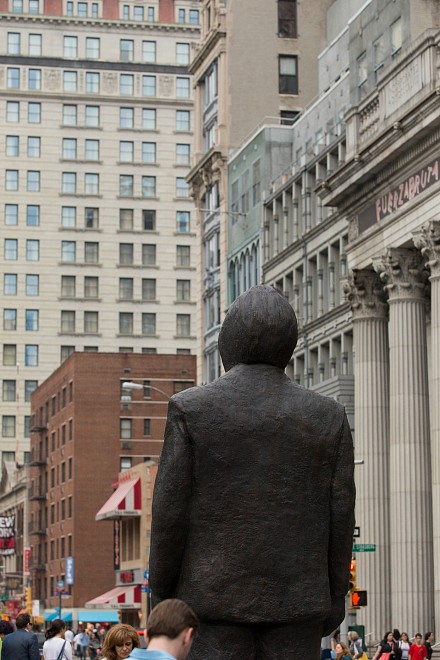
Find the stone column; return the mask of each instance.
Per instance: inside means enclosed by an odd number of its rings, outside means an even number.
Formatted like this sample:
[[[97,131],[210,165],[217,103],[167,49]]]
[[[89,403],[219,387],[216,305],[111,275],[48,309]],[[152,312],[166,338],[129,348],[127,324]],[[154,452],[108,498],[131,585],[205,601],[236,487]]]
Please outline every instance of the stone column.
[[[392,624],[406,631],[431,630],[433,622],[433,564],[432,539],[430,441],[426,331],[426,302],[425,298],[426,280],[421,253],[414,249],[397,249],[391,248],[374,264],[389,294],[390,319],[389,328],[390,360],[390,474],[391,590]]]
[[[432,495],[433,535],[433,545],[437,550],[440,546],[440,221],[434,221],[424,226],[421,230],[414,235],[414,244],[420,249],[426,264],[430,271],[431,293],[431,346],[429,363],[430,367],[430,411],[431,433],[431,461]],[[434,561],[434,601],[435,623],[433,627],[439,636],[440,626],[440,562]]]
[[[365,461],[355,469],[357,491],[356,508],[356,524],[360,526],[360,536],[359,543],[376,545],[376,552],[357,553],[357,580],[359,587],[368,590],[368,606],[358,612],[358,620],[365,625],[365,633],[371,633],[370,639],[378,640],[391,625],[390,593],[392,588],[390,572],[389,464],[389,376],[388,353],[388,309],[384,290],[378,275],[372,270],[354,270],[350,275],[345,291],[350,302],[353,315],[355,394],[355,456]]]

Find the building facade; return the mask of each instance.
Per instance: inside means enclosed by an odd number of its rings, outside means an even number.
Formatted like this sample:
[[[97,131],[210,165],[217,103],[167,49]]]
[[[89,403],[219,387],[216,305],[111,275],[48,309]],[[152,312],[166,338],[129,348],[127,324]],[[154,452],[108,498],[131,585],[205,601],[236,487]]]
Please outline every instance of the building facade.
[[[116,482],[118,473],[145,461],[157,461],[163,443],[168,401],[172,394],[195,383],[196,357],[186,355],[144,355],[124,353],[94,353],[78,352],[69,357],[32,395],[31,453],[29,484],[31,496],[29,527],[33,597],[46,609],[58,608],[57,581],[64,581],[63,609],[83,608],[86,602],[114,587],[113,527],[95,521],[95,514],[112,494],[112,483]],[[123,384],[141,383],[141,390],[134,390],[131,398]],[[74,580],[67,580],[71,567],[71,559],[66,563],[67,558],[74,558]]]
[[[18,460],[29,450],[29,405],[31,393],[73,351],[130,351],[152,353],[195,353],[195,225],[186,177],[192,152],[194,123],[191,76],[188,71],[191,47],[199,37],[199,4],[194,0],[104,1],[90,2],[55,0],[0,0],[0,103],[1,129],[0,150],[2,167],[0,222],[3,334],[1,363],[2,397],[2,428],[1,449],[4,458],[13,460],[18,445]]]
[[[217,342],[221,322],[227,306],[227,230],[229,213],[228,190],[228,160],[233,150],[237,149],[265,117],[275,117],[281,122],[293,122],[303,107],[317,92],[318,79],[316,57],[325,44],[325,15],[331,1],[318,0],[307,5],[290,0],[269,3],[264,0],[203,0],[201,15],[202,29],[201,40],[191,61],[190,70],[194,77],[195,95],[195,146],[192,168],[187,177],[195,200],[199,233],[199,299],[198,330],[199,382],[209,382],[219,375],[221,368]]]

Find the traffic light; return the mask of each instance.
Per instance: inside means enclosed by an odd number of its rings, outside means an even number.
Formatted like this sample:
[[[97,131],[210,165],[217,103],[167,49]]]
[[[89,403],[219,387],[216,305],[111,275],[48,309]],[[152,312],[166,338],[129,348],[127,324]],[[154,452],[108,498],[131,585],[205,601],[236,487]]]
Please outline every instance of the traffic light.
[[[31,615],[32,613],[32,589],[31,587],[27,587],[25,591],[25,608],[27,612]]]
[[[354,589],[351,593],[351,606],[354,607],[358,607],[367,606],[367,592],[366,590],[362,590]]]
[[[356,558],[352,557],[350,565],[350,570],[349,587],[349,591],[352,592],[355,590],[356,586]]]

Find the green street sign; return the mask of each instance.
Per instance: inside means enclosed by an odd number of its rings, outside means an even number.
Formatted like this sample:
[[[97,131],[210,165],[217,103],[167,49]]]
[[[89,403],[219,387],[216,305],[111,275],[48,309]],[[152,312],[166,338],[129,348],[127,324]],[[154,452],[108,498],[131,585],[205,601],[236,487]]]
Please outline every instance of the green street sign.
[[[360,552],[375,552],[376,550],[376,545],[374,544],[354,544],[352,549],[353,553]]]

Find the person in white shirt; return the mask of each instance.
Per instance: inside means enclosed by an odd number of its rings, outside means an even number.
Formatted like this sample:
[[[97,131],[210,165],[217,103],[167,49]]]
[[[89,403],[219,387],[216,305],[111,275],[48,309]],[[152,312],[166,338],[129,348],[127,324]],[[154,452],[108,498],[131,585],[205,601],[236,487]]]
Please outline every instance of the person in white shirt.
[[[68,641],[69,641],[71,645],[74,639],[74,634],[71,629],[66,629],[64,638]]]
[[[72,650],[70,642],[64,638],[66,630],[66,623],[61,619],[55,619],[52,623],[51,627],[46,631],[46,641],[43,646],[43,656],[44,660],[73,660],[72,655]]]

